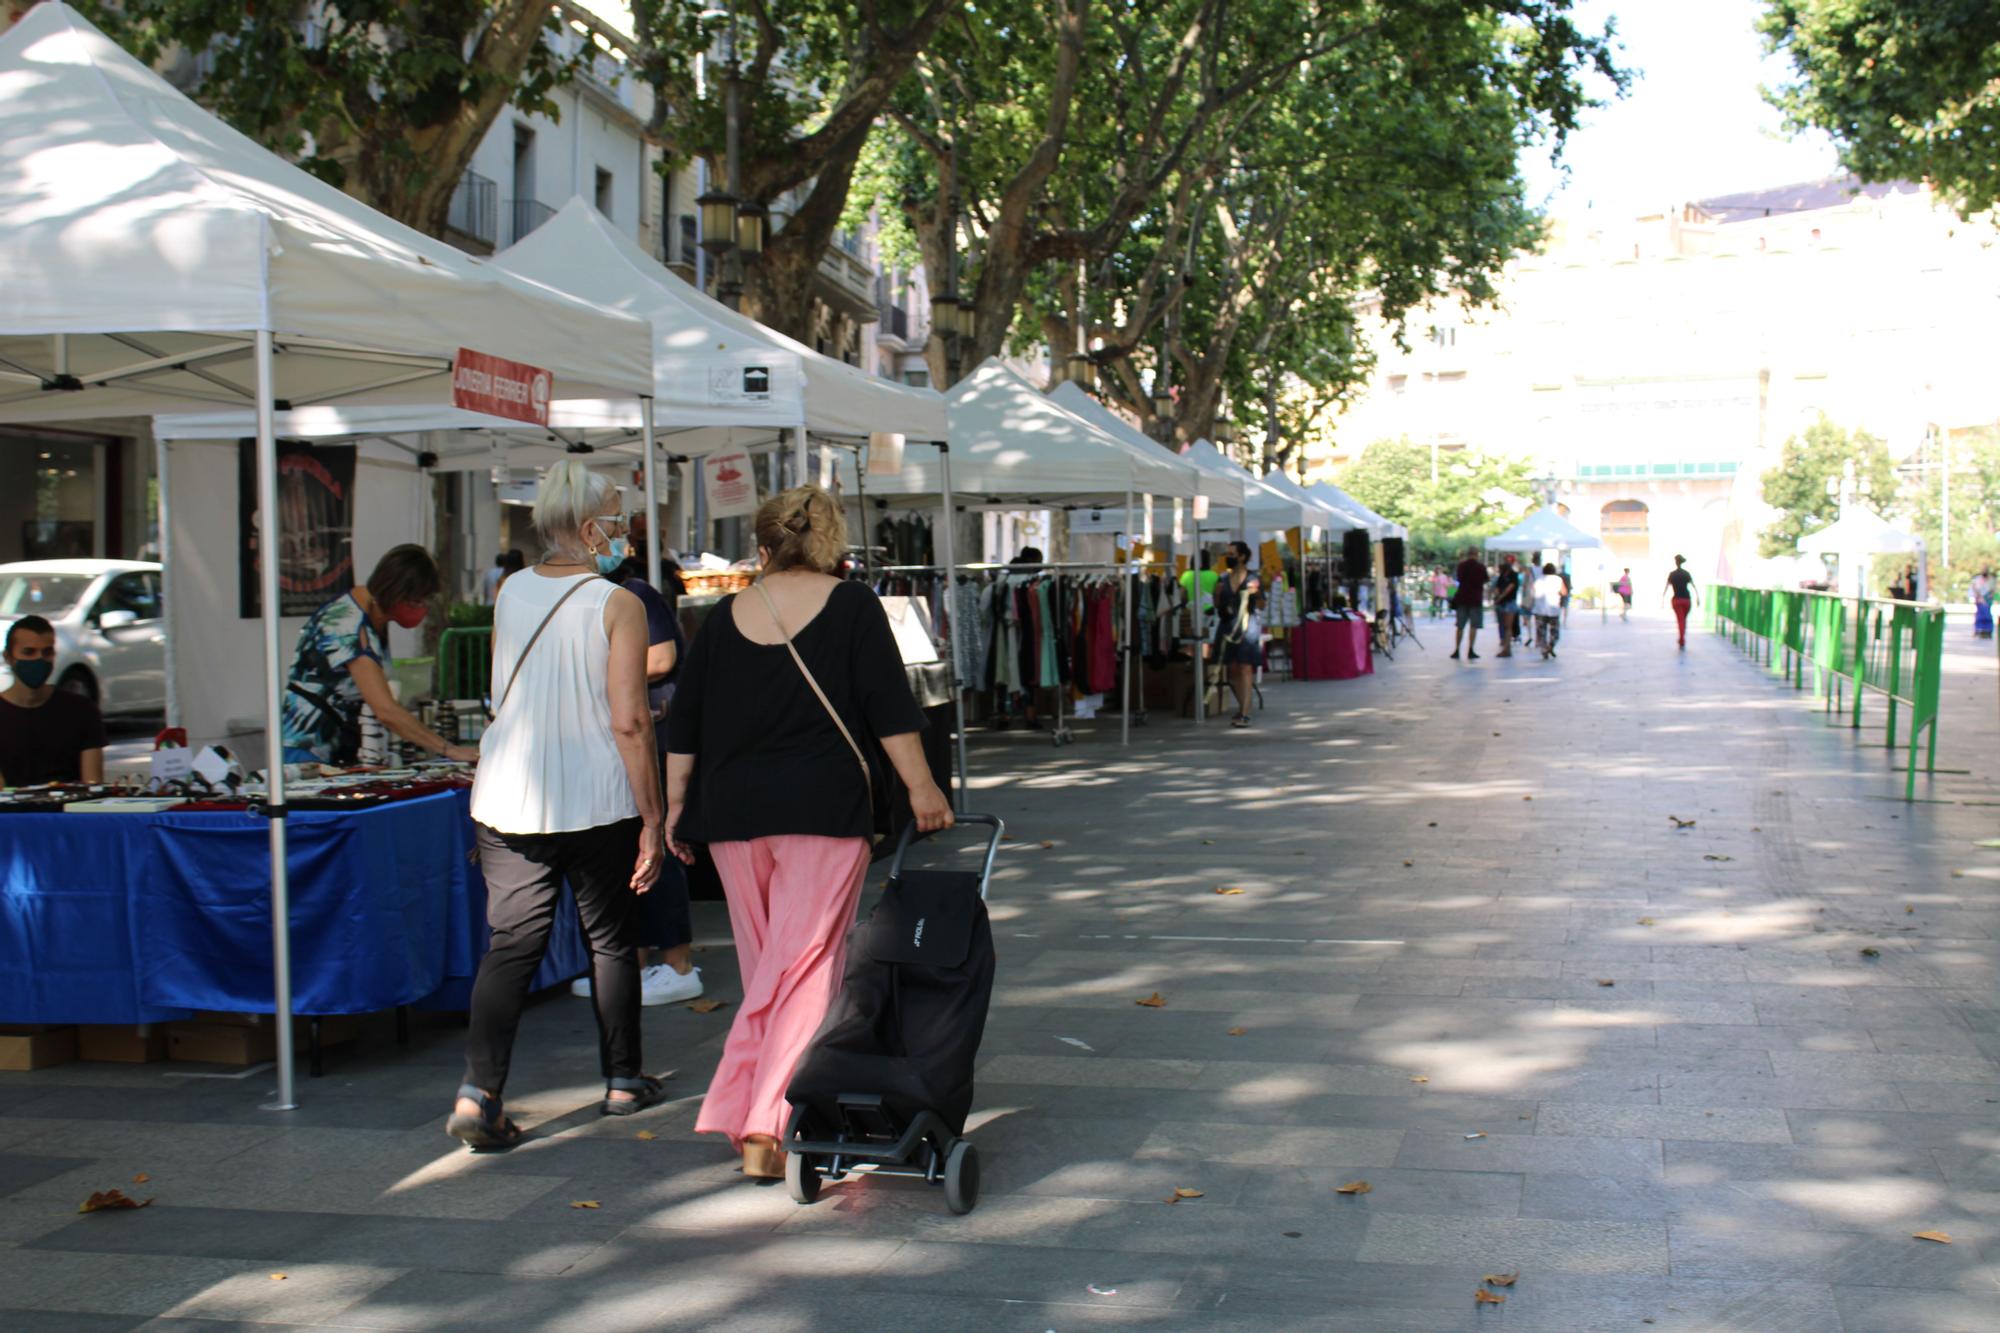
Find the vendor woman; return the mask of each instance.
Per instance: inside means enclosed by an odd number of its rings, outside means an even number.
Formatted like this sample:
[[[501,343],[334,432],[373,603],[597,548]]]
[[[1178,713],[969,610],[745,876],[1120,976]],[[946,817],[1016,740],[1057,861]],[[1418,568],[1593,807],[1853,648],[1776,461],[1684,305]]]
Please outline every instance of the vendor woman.
[[[466,763],[478,759],[477,748],[453,745],[422,724],[393,698],[387,676],[387,627],[392,622],[410,630],[422,625],[443,583],[431,554],[420,545],[406,544],[391,549],[377,563],[365,584],[317,609],[302,627],[283,705],[285,761],[353,765],[358,755],[361,711],[365,705],[388,731],[431,755]]]

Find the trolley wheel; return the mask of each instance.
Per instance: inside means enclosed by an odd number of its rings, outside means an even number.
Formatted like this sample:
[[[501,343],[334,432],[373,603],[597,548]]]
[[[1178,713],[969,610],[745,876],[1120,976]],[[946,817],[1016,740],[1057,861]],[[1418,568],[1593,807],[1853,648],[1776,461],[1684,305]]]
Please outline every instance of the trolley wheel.
[[[786,1155],[785,1179],[789,1194],[798,1204],[805,1205],[810,1204],[818,1198],[822,1187],[822,1177],[817,1167],[803,1153],[793,1152]]]
[[[977,1149],[968,1141],[961,1139],[954,1143],[946,1157],[944,1179],[945,1198],[952,1214],[965,1215],[972,1211],[978,1200],[980,1177]]]

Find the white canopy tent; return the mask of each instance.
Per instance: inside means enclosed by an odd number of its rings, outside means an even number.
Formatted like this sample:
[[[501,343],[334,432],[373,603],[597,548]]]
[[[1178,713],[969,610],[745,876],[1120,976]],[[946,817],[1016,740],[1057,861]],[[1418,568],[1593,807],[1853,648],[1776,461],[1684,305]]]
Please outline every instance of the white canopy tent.
[[[274,414],[281,405],[451,402],[454,358],[465,347],[547,371],[536,397],[634,398],[650,394],[650,329],[643,320],[599,310],[497,269],[379,215],[334,188],[281,161],[196,106],[66,6],[49,0],[0,37],[0,382],[0,421],[25,422],[156,414],[203,404],[253,410],[262,549],[281,549]],[[260,561],[279,1106],[294,1105],[281,695],[284,672],[278,561]]]
[[[1178,462],[1191,470],[1195,487],[1194,497],[1207,499],[1210,508],[1240,509],[1243,504],[1245,488],[1243,481],[1224,472],[1204,470],[1185,455],[1172,453],[1127,422],[1118,417],[1075,383],[1066,381],[1049,391],[1048,398],[1132,449],[1149,458],[1163,457]]]
[[[1364,521],[1318,500],[1279,469],[1272,469],[1261,479],[1264,485],[1294,499],[1304,507],[1311,516],[1308,521],[1313,526],[1324,528],[1331,532],[1343,532],[1367,527]]]
[[[1836,521],[1799,539],[1796,545],[1801,554],[1837,557],[1840,591],[1849,595],[1864,596],[1873,557],[1884,554],[1910,553],[1922,556],[1927,545],[1919,538],[1894,526],[1871,510],[1859,505],[1847,505]]]
[[[1603,545],[1599,539],[1572,524],[1551,504],[1533,512],[1499,535],[1486,539],[1483,544],[1487,550],[1523,552],[1593,548]]]
[[[1323,504],[1362,522],[1377,541],[1387,538],[1408,538],[1408,528],[1384,517],[1330,482],[1321,481],[1303,488],[1307,495]]]

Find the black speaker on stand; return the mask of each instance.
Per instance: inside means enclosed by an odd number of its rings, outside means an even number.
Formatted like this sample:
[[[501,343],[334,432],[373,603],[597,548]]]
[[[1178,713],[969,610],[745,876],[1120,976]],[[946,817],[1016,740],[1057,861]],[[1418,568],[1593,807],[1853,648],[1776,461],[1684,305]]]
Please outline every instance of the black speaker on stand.
[[[1385,572],[1386,577],[1392,580],[1403,578],[1405,570],[1405,540],[1397,537],[1387,537],[1382,540]]]

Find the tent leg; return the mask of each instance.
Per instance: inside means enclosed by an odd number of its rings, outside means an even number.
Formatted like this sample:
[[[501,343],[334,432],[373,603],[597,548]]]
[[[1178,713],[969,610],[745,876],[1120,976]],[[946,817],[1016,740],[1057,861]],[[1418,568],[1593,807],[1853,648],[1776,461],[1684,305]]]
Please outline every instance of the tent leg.
[[[1126,496],[1126,565],[1120,572],[1120,595],[1123,602],[1124,640],[1122,650],[1121,690],[1122,694],[1121,721],[1121,744],[1129,746],[1131,725],[1131,665],[1133,660],[1135,623],[1132,570],[1136,563],[1132,558],[1134,545],[1132,492],[1128,489]]]
[[[952,619],[946,655],[954,711],[957,809],[960,814],[966,813],[969,784],[968,757],[958,652],[959,637],[956,632],[954,598],[956,582],[955,522],[948,442],[937,443],[942,507],[938,555],[944,567],[944,603],[947,617]]]
[[[658,502],[656,447],[654,419],[654,400],[649,396],[640,398],[644,454],[643,472],[647,523],[647,542],[646,563],[648,584],[656,589],[661,587],[661,565]]]
[[[803,485],[814,479],[809,466],[809,453],[808,430],[802,421],[795,429],[795,444],[794,448],[795,466],[795,485]]]
[[[173,583],[170,483],[171,447],[167,441],[156,439],[155,446],[158,540],[158,555],[162,568],[162,583],[167,615],[167,628],[163,647],[165,721],[168,728],[182,726],[177,684],[176,638],[172,616],[177,603]]]
[[[1191,582],[1193,590],[1191,601],[1191,619],[1194,654],[1194,692],[1193,715],[1198,731],[1205,718],[1205,660],[1203,652],[1205,626],[1202,611],[1202,593],[1201,564],[1202,546],[1199,524],[1195,530],[1195,541],[1190,556]]]
[[[255,342],[260,591],[264,637],[269,841],[270,845],[277,1086],[274,1099],[264,1109],[296,1110],[289,930],[289,897],[282,708],[283,675],[278,554],[281,549],[272,375],[273,337],[269,330],[258,330]]]

